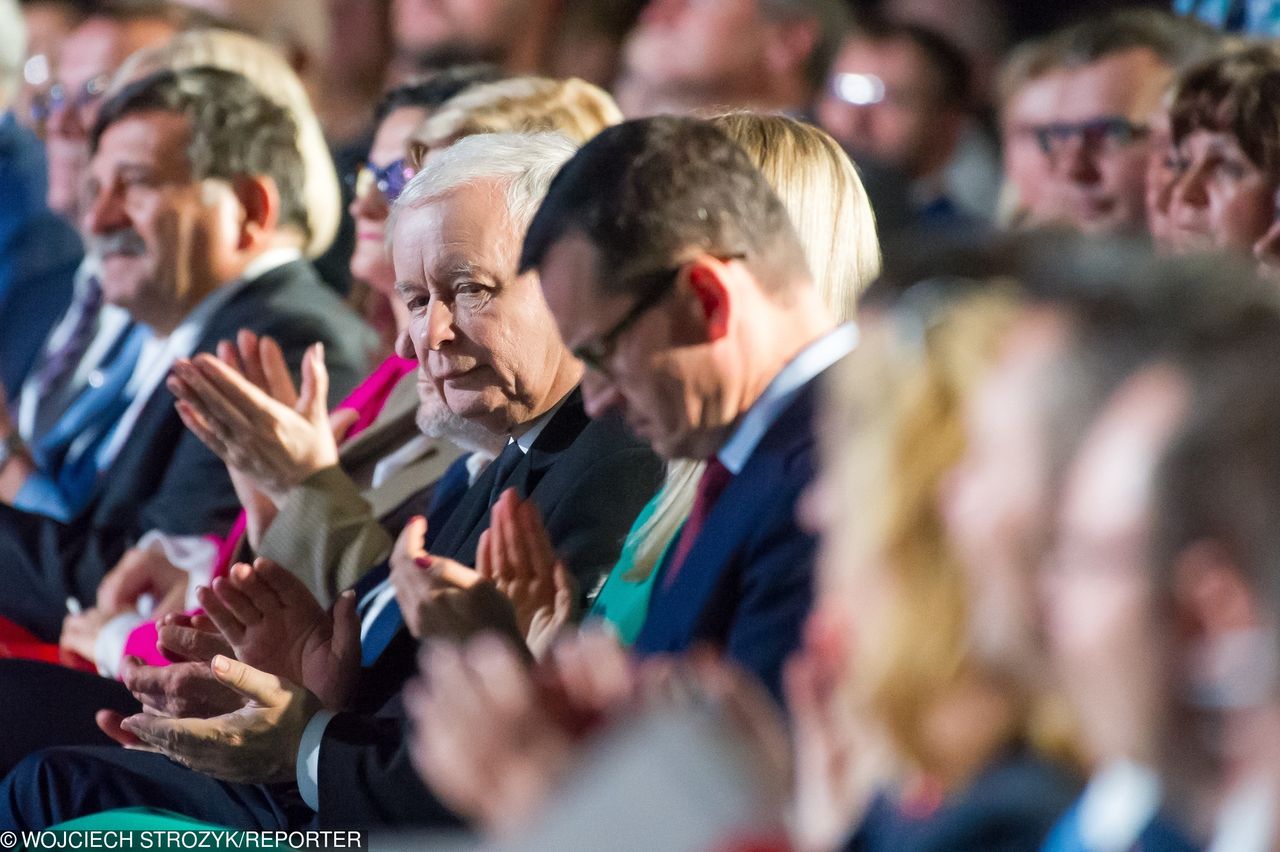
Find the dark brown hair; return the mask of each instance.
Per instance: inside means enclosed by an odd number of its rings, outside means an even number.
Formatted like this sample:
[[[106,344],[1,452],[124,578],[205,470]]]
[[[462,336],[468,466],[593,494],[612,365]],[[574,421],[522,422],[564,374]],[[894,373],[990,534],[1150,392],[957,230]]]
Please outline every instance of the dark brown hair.
[[[1170,119],[1173,142],[1177,145],[1195,130],[1222,132],[1234,136],[1244,153],[1259,167],[1271,174],[1280,174],[1280,50],[1268,46],[1258,45],[1223,55],[1188,69],[1176,82],[1170,109]]]

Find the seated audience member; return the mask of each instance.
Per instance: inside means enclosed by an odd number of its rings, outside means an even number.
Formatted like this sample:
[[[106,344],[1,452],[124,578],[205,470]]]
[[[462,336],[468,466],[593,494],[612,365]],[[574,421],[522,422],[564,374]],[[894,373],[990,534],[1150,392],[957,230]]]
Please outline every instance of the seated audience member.
[[[49,83],[52,73],[59,63],[62,44],[92,9],[92,4],[79,0],[21,0],[20,8],[26,33],[25,63],[19,93],[14,103],[17,119],[42,137],[44,132],[43,122],[36,119],[31,110],[33,101],[40,90]]]
[[[157,618],[184,601],[194,602],[193,590],[228,569],[241,531],[254,551],[291,566],[323,601],[328,601],[389,554],[391,540],[376,520],[440,477],[458,453],[453,447],[429,440],[414,424],[419,404],[415,361],[390,356],[341,405],[355,421],[345,436],[354,440],[331,445],[332,427],[323,409],[304,406],[300,416],[275,406],[221,368],[206,361],[189,366],[198,376],[191,384],[179,382],[177,390],[197,419],[218,428],[225,437],[205,442],[229,466],[245,511],[243,524],[233,527],[230,544],[209,555],[203,565],[171,566],[160,548],[130,551],[99,588],[97,607],[66,619],[60,644],[95,662],[101,674],[117,674],[123,649],[156,663],[154,626],[136,611],[137,598],[144,592],[169,604],[150,613]],[[382,227],[387,214],[388,193],[393,201],[403,182],[383,189],[366,186],[354,212],[362,215],[362,249],[352,258],[353,276],[376,283],[385,299],[399,305]],[[393,90],[372,152],[388,169],[404,168],[405,142],[412,127],[455,86],[435,84]],[[219,53],[226,64],[271,68],[280,75],[292,74],[264,43],[221,31],[198,31],[176,39],[190,44],[210,43],[201,53]],[[211,381],[220,389],[212,400],[234,399],[243,406],[239,411],[273,424],[271,429],[246,430],[225,407],[211,409],[191,386],[206,388]],[[426,431],[431,439],[445,436],[429,398],[419,421],[435,425]],[[497,451],[488,437],[466,441],[479,430],[460,428],[453,430],[472,448]],[[296,410],[298,396],[289,383],[285,395],[275,401]],[[397,322],[389,337],[404,327],[404,311],[389,311]],[[269,437],[282,433],[292,437],[287,447]],[[399,453],[374,477],[380,463],[395,450]],[[271,473],[249,483],[253,471]],[[256,354],[246,353],[245,362],[260,361]],[[221,50],[213,49],[222,38],[229,39]],[[360,494],[375,484],[377,493]],[[326,534],[302,533],[307,527]],[[340,518],[329,515],[344,506]]]
[[[34,99],[32,108],[36,119],[43,124],[48,175],[48,207],[82,232],[88,254],[76,274],[72,303],[52,331],[21,388],[8,388],[20,398],[13,418],[24,441],[31,447],[44,437],[95,375],[119,360],[119,346],[131,329],[128,313],[103,301],[98,245],[85,224],[84,187],[88,179],[90,139],[98,108],[115,71],[136,50],[168,40],[177,31],[180,22],[166,3],[98,4],[65,40],[49,86]]]
[[[279,338],[290,364],[298,363],[304,346],[317,342],[329,348],[336,394],[351,387],[364,361],[360,346],[367,333],[349,312],[318,290],[318,281],[302,261],[300,249],[306,234],[306,212],[301,202],[302,170],[293,119],[240,76],[210,68],[155,75],[132,85],[105,106],[93,141],[91,230],[102,240],[104,296],[127,311],[148,336],[126,338],[140,350],[134,369],[106,374],[102,383],[85,392],[60,423],[69,432],[56,479],[40,474],[31,456],[15,453],[0,471],[0,492],[10,504],[33,489],[78,507],[72,525],[8,508],[0,513],[0,543],[14,591],[0,601],[0,612],[46,641],[57,636],[69,598],[92,601],[103,575],[143,534],[154,530],[174,560],[214,546],[202,536],[230,525],[237,501],[221,462],[181,428],[171,395],[161,384],[171,364],[246,328]]]
[[[970,641],[970,596],[958,551],[943,522],[941,496],[952,468],[964,450],[963,417],[984,373],[1017,314],[1017,303],[1004,288],[985,288],[966,295],[913,299],[910,291],[833,382],[826,465],[821,483],[806,505],[810,523],[823,530],[823,594],[812,619],[809,644],[787,667],[787,696],[796,738],[796,829],[801,848],[832,848],[851,834],[844,847],[850,850],[956,848],[1036,849],[1078,789],[1071,765],[1058,762],[1063,744],[1058,729],[1044,725],[1042,689],[1035,682],[1008,678],[1001,657]]]
[[[0,185],[4,186],[5,202],[0,217],[0,323],[6,331],[0,339],[0,401],[8,401],[8,391],[17,391],[43,346],[46,337],[71,300],[73,276],[83,254],[74,228],[51,212],[46,204],[45,158],[39,141],[17,118],[12,108],[21,83],[26,50],[25,27],[16,0],[5,0],[0,3]],[[7,431],[16,440],[11,426]]]
[[[814,285],[799,240],[782,204],[742,149],[708,123],[690,119],[663,118],[628,122],[600,133],[564,168],[529,229],[521,266],[540,269],[543,287],[565,341],[593,370],[584,387],[587,410],[597,418],[618,409],[634,431],[666,459],[707,460],[690,516],[659,570],[636,646],[643,654],[682,651],[701,641],[717,646],[777,691],[782,660],[797,644],[811,598],[813,539],[794,525],[794,501],[812,475],[812,396],[819,376],[854,347],[854,329],[835,326]]]
[[[836,56],[817,108],[818,122],[860,161],[865,159],[891,169],[909,184],[909,201],[922,227],[947,227],[975,219],[979,210],[963,208],[948,184],[946,170],[957,155],[962,137],[974,131],[971,70],[963,53],[935,32],[912,24],[875,23],[856,26]]]
[[[1280,52],[1267,45],[1232,52],[1185,71],[1175,83],[1169,107],[1170,137],[1174,151],[1164,248],[1176,253],[1213,250],[1248,254],[1270,227],[1274,217],[1274,196],[1280,180],[1280,112],[1273,101],[1258,94],[1280,89]]]
[[[1105,16],[1090,18],[1052,35],[1054,63],[1039,76],[1057,92],[1051,116],[1031,126],[1049,163],[1050,175],[1044,198],[1049,212],[1063,224],[1087,234],[1142,234],[1145,228],[1145,174],[1153,119],[1160,108],[1161,98],[1177,70],[1213,51],[1217,41],[1196,25],[1155,10],[1123,10]]]
[[[1162,329],[1167,343],[1114,393],[1069,466],[1055,551],[1041,578],[1046,634],[1056,674],[1080,721],[1082,738],[1096,767],[1079,805],[1057,826],[1045,849],[1271,849],[1276,841],[1277,625],[1280,602],[1274,577],[1277,435],[1280,395],[1270,368],[1280,346],[1280,317],[1273,295],[1255,289],[1247,277],[1201,264],[1168,294]]]
[[[1001,71],[998,83],[998,112],[1004,181],[998,219],[1001,224],[1010,227],[1034,226],[1055,220],[1057,215],[1047,209],[1050,168],[1049,160],[1038,139],[1037,128],[1052,122],[1058,100],[1056,90],[1061,78],[1049,73],[1055,65],[1055,41],[1043,38],[1020,45],[1011,52]]]
[[[305,257],[314,260],[329,251],[334,242],[341,213],[340,187],[332,156],[303,80],[272,43],[236,31],[213,28],[202,28],[180,32],[167,41],[140,49],[131,55],[112,78],[107,94],[113,94],[129,82],[163,69],[176,70],[205,66],[220,68],[245,76],[263,93],[291,112],[298,126],[298,144],[305,170],[303,190],[307,207],[309,232],[304,248]]]
[[[623,48],[623,68],[614,88],[623,111],[630,118],[666,113],[691,114],[701,111],[737,108],[783,112],[797,116],[809,112],[847,29],[848,14],[839,0],[800,0],[781,4],[764,0],[712,0],[708,2],[668,0],[646,6]]]
[[[795,848],[901,849],[974,848],[1036,849],[1054,821],[1070,804],[1078,788],[1070,771],[1046,756],[1036,719],[1034,691],[1008,681],[968,642],[964,574],[944,531],[937,496],[964,443],[960,422],[966,402],[1016,310],[1014,302],[999,292],[971,295],[927,315],[906,311],[873,326],[857,354],[832,377],[827,466],[807,507],[808,523],[822,530],[822,590],[810,626],[810,647],[788,664],[786,683],[796,742]],[[411,711],[420,723],[415,756],[425,775],[455,809],[489,828],[522,829],[575,762],[565,758],[575,736],[535,701],[539,691],[510,667],[512,700],[499,709],[482,689],[469,692],[454,663],[442,671],[434,665],[449,653],[437,651],[423,656],[427,677],[411,696]],[[584,642],[573,654],[591,651],[590,668],[603,684],[634,679]],[[506,755],[486,743],[505,740],[498,728],[516,718],[529,745],[509,743]],[[920,323],[931,328],[927,348],[918,344]],[[612,716],[624,725],[628,715],[611,706]],[[472,648],[466,653],[494,657],[492,650]],[[472,676],[501,671],[491,664]]]
[[[413,162],[420,164],[434,151],[444,148],[463,137],[480,133],[507,132],[530,133],[552,131],[562,133],[580,144],[586,142],[604,128],[621,122],[622,114],[607,92],[589,83],[576,79],[560,80],[538,77],[516,77],[476,85],[450,99],[412,134],[410,157]]]
[[[350,300],[360,313],[380,334],[379,360],[393,354],[396,340],[407,321],[407,312],[394,290],[394,273],[388,256],[384,228],[391,206],[404,186],[417,170],[417,161],[411,154],[410,145],[421,123],[457,95],[492,79],[493,71],[485,66],[471,66],[440,73],[422,82],[397,86],[386,93],[375,110],[374,137],[366,159],[349,179],[355,196],[348,210],[356,224],[356,245],[350,261],[353,284]]]
[[[746,151],[779,196],[801,240],[820,298],[839,323],[853,321],[858,296],[880,272],[880,255],[872,210],[853,164],[835,141],[822,130],[787,117],[735,111],[709,120]],[[659,563],[689,515],[705,463],[692,460],[670,461],[665,485],[639,515],[623,546],[623,552],[586,615],[609,621],[625,645],[633,643],[645,619]],[[552,559],[518,572],[548,578]],[[548,552],[544,543],[527,540],[524,552]]]
[[[214,739],[194,747],[204,757],[170,752],[198,771],[182,768],[159,756],[116,749],[47,750],[32,757],[11,775],[12,786],[0,792],[0,824],[50,824],[78,815],[144,802],[229,826],[425,824],[449,818],[416,779],[409,762],[399,691],[412,670],[414,643],[391,605],[367,616],[363,635],[353,625],[357,601],[345,593],[328,615],[296,578],[265,560],[252,570],[245,565],[200,598],[220,619],[232,626],[244,610],[236,593],[273,612],[257,623],[266,630],[228,630],[228,637],[244,661],[258,664],[264,672],[230,658],[184,672],[186,687],[166,680],[165,669],[140,690],[148,703],[161,702],[174,716],[211,717],[162,719],[150,714],[99,720],[117,739],[134,744],[159,736],[181,747],[187,734],[162,734],[153,725],[208,732]],[[423,554],[424,578],[473,563],[491,505],[507,487],[539,509],[557,551],[587,589],[616,560],[620,540],[639,509],[660,481],[660,463],[612,419],[588,420],[577,387],[582,368],[561,342],[534,275],[517,273],[518,239],[556,170],[572,153],[572,143],[555,136],[490,135],[462,141],[435,159],[404,190],[390,226],[400,290],[411,312],[409,335],[424,371],[451,410],[509,438],[499,459],[472,485]],[[283,702],[242,704],[239,694],[216,680],[228,674],[291,684],[275,696]],[[25,773],[59,777],[52,787],[20,803],[16,791],[31,790]],[[261,597],[262,582],[283,583],[289,604],[274,609]],[[306,805],[297,804],[297,791],[253,786],[256,782],[297,781]],[[308,660],[291,655],[303,651],[297,636],[332,637],[312,645]],[[387,566],[371,573],[361,590],[387,577]]]

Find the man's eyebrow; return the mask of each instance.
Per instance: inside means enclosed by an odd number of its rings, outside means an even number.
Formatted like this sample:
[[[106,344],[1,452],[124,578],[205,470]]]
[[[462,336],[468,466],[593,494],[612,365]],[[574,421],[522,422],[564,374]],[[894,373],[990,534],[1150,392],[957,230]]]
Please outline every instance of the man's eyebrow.
[[[394,289],[402,296],[408,294],[416,292],[420,290],[425,289],[425,285],[409,281],[397,280],[394,285]]]

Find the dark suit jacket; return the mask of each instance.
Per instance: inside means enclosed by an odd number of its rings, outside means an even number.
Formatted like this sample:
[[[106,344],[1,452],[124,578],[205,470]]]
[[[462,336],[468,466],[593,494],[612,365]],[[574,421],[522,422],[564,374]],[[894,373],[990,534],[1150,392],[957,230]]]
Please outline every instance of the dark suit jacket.
[[[798,527],[795,517],[796,501],[815,473],[814,411],[821,375],[808,383],[768,430],[740,472],[734,476],[712,508],[679,573],[668,587],[665,563],[654,586],[648,614],[634,647],[641,654],[684,652],[696,643],[710,643],[762,680],[775,696],[780,696],[780,669],[785,658],[797,647],[813,597],[812,578],[816,539]]]
[[[0,505],[0,589],[0,612],[48,641],[57,639],[69,594],[90,603],[103,576],[142,533],[154,528],[175,535],[200,535],[230,527],[240,508],[224,464],[184,427],[177,415],[172,394],[161,383],[143,409],[118,457],[101,478],[88,506],[68,525]],[[195,351],[212,352],[219,340],[230,339],[243,327],[278,340],[292,369],[297,373],[305,347],[321,340],[331,379],[331,400],[343,397],[366,372],[371,331],[322,284],[308,263],[296,262],[274,269],[245,286],[210,317]]]
[[[1062,767],[1038,756],[1029,749],[1018,746],[994,761],[966,787],[952,795],[929,814],[908,814],[886,796],[879,796],[872,804],[854,836],[845,848],[847,852],[948,852],[952,850],[990,850],[994,852],[1036,852],[1055,821],[1070,805],[1080,787],[1079,778]]]
[[[554,545],[586,589],[613,565],[632,522],[663,480],[664,467],[648,448],[626,432],[614,418],[590,422],[583,409],[580,391],[574,390],[513,471],[509,482],[538,506]],[[326,728],[319,764],[320,824],[330,826],[438,824],[449,817],[418,779],[408,759],[404,715],[398,692],[414,672],[416,643],[403,628],[374,666],[364,672],[353,713],[338,714]],[[492,465],[467,492],[434,542],[433,552],[472,565],[479,536],[488,525],[489,496],[496,473]]]

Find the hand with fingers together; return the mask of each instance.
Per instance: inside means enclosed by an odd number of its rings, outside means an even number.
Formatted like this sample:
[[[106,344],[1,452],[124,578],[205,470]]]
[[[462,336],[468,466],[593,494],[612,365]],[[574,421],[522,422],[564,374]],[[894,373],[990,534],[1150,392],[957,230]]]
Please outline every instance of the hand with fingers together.
[[[210,718],[233,712],[243,706],[245,698],[215,678],[210,668],[210,660],[192,660],[161,667],[146,665],[136,657],[125,657],[120,673],[120,680],[142,704],[145,713],[170,718]],[[100,710],[95,717],[99,728],[110,737],[123,745],[136,745],[136,737],[120,727],[124,715],[112,710]]]
[[[235,651],[209,617],[203,613],[191,614],[173,613],[162,617],[157,626],[157,648],[166,659],[173,663],[188,662],[209,662],[217,655],[235,656]]]
[[[415,638],[464,639],[485,631],[491,631],[507,636],[524,650],[524,635],[517,625],[515,613],[509,600],[491,582],[481,577],[478,572],[454,560],[429,554],[424,547],[427,521],[418,515],[408,522],[398,538],[391,557],[391,580],[405,624]]]
[[[290,489],[318,471],[338,463],[335,426],[327,411],[328,378],[322,344],[313,344],[303,357],[301,392],[295,392],[279,348],[269,337],[258,341],[242,331],[239,350],[225,343],[219,346],[219,359],[207,354],[177,361],[168,386],[178,399],[177,410],[184,423],[232,469],[240,471],[279,506]],[[334,416],[342,433],[354,422],[354,411]]]
[[[302,735],[309,720],[323,707],[319,698],[303,687],[220,654],[208,666],[214,680],[240,697],[241,707],[213,718],[176,718],[145,712],[119,720],[115,727],[129,748],[158,752],[194,770],[232,783],[279,783],[296,778],[296,763]]]
[[[354,687],[360,664],[360,628],[354,593],[346,590],[327,612],[301,581],[274,562],[259,557],[252,566],[239,562],[229,573],[198,593],[200,604],[242,662],[308,689],[330,710],[344,709]]]
[[[513,488],[502,493],[491,509],[490,526],[479,538],[476,571],[480,577],[491,581],[511,602],[519,629],[534,657],[541,659],[564,627],[573,621],[576,614],[577,589],[571,574],[555,552],[537,509],[531,500],[522,500]]]

